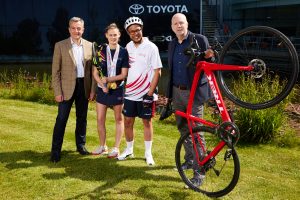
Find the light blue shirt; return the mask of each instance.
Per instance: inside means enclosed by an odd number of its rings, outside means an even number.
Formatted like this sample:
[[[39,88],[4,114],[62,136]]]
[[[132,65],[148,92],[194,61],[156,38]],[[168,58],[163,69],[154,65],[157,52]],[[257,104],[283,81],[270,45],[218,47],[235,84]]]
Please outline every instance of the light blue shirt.
[[[72,50],[75,60],[76,64],[77,74],[77,78],[83,78],[84,76],[84,71],[83,60],[84,62],[83,49],[82,40],[81,40],[79,45],[78,45],[72,41],[72,39],[71,37]]]

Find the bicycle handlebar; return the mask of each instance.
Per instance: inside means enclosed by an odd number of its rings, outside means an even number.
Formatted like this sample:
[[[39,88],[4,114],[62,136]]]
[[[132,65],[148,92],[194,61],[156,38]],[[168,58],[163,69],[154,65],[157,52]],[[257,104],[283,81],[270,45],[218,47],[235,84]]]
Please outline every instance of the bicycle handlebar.
[[[200,58],[205,58],[207,51],[202,51],[198,44],[197,40],[196,39],[194,34],[192,40],[192,41],[190,45],[184,50],[184,54],[186,55],[190,55],[190,58],[187,64],[186,63],[186,67],[190,67],[196,64],[195,62],[197,58],[202,59]],[[211,49],[213,52],[214,56],[209,58],[213,60],[211,61],[215,62],[215,57],[216,59],[218,56],[217,48],[218,50],[223,48],[222,47],[221,45],[215,37],[215,44],[208,49]],[[212,59],[213,57],[214,59]]]
[[[203,52],[199,49],[191,48],[192,47],[188,48],[184,51],[185,56],[186,55],[190,55],[190,58],[187,64],[186,63],[186,67],[191,67],[194,62],[196,59],[197,58],[203,57],[205,56],[205,52]]]

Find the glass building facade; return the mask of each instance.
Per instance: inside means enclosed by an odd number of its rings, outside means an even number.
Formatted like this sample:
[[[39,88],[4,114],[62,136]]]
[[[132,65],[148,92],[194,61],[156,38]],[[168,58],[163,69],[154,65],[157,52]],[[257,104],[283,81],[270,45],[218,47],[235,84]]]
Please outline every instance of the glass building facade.
[[[85,29],[84,38],[99,43],[105,42],[103,31],[109,23],[116,22],[122,30],[121,45],[125,46],[125,44],[130,40],[123,28],[123,24],[127,17],[135,15],[141,17],[144,22],[144,35],[157,44],[163,56],[167,50],[167,44],[174,36],[171,30],[170,23],[171,18],[174,13],[179,12],[185,13],[188,17],[190,30],[194,32],[202,32],[202,23],[206,13],[202,10],[207,6],[213,14],[213,20],[217,23],[217,27],[219,34],[233,34],[237,31],[248,26],[257,25],[264,25],[276,28],[284,33],[291,39],[298,50],[300,46],[300,0],[205,0],[201,1],[197,0],[112,0],[108,1],[102,0],[29,0],[0,0],[1,4],[0,11],[0,62],[23,61],[44,61],[51,62],[54,43],[70,36],[67,29],[69,17],[77,16],[82,17],[85,21]]]
[[[71,17],[76,16],[83,18],[85,22],[85,31],[83,37],[90,41],[94,41],[101,43],[106,41],[103,32],[106,26],[114,22],[118,25],[122,32],[121,41],[121,45],[125,46],[129,39],[123,27],[125,20],[131,16],[139,16],[144,22],[144,35],[157,44],[161,52],[166,52],[168,43],[173,37],[170,25],[172,15],[178,12],[186,13],[191,23],[190,27],[192,31],[199,32],[199,23],[200,1],[184,0],[112,0],[108,1],[104,0],[38,0],[0,0],[1,4],[0,11],[0,58],[1,62],[19,60],[28,61],[28,62],[36,60],[47,61],[51,61],[54,44],[58,41],[65,39],[69,37],[68,29],[68,22]]]

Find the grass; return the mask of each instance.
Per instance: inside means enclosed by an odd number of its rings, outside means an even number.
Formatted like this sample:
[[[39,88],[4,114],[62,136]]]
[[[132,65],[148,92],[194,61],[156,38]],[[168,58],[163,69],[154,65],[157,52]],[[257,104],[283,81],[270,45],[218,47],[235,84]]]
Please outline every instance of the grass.
[[[241,135],[240,141],[256,143],[277,143],[282,146],[296,146],[300,144],[293,141],[296,136],[295,131],[291,128],[285,126],[288,117],[284,114],[284,110],[287,103],[294,99],[300,99],[295,96],[300,89],[293,89],[289,96],[282,102],[274,107],[268,109],[260,110],[238,109],[235,113],[235,122],[239,127]],[[0,98],[5,99],[16,99],[52,105],[56,104],[53,97],[53,91],[51,87],[51,76],[45,73],[42,76],[37,73],[33,76],[28,71],[20,69],[16,72],[4,70],[0,75]],[[249,102],[260,102],[264,99],[269,98],[275,94],[282,90],[282,85],[277,78],[266,77],[262,82],[254,82],[242,75],[234,85],[234,90],[237,95]],[[253,93],[248,91],[257,91],[258,95],[253,95]],[[272,87],[269,86],[270,82],[272,82]]]
[[[156,163],[155,167],[148,167],[143,159],[144,147],[143,140],[142,125],[140,120],[136,120],[135,154],[135,158],[125,161],[118,161],[97,156],[81,156],[76,151],[74,135],[75,119],[75,109],[72,110],[66,129],[61,162],[54,164],[49,161],[53,127],[58,107],[54,106],[16,100],[0,99],[0,108],[1,112],[0,123],[1,130],[0,135],[0,195],[1,199],[211,199],[203,195],[190,190],[184,189],[184,185],[177,172],[173,169],[175,165],[174,156],[175,147],[179,134],[172,119],[161,122],[157,116],[154,121],[154,134],[153,153]],[[237,146],[241,164],[241,173],[239,181],[235,189],[222,199],[298,199],[300,195],[300,156],[300,148],[280,148],[270,145],[260,145],[252,146]],[[98,137],[96,131],[96,120],[95,105],[91,102],[88,115],[87,147],[90,151],[98,145]],[[114,126],[113,113],[109,110],[108,117],[108,145],[112,147],[114,136]],[[124,138],[121,146],[124,148],[125,144]]]

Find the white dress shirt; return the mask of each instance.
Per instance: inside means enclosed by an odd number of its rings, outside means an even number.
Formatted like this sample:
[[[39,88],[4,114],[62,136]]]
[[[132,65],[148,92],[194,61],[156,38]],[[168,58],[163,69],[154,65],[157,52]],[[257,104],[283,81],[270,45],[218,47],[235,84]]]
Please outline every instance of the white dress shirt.
[[[83,49],[82,40],[81,40],[79,45],[78,45],[72,41],[72,39],[71,38],[72,50],[73,54],[75,59],[77,71],[77,78],[83,78],[84,76],[84,71],[83,60],[84,62]]]

